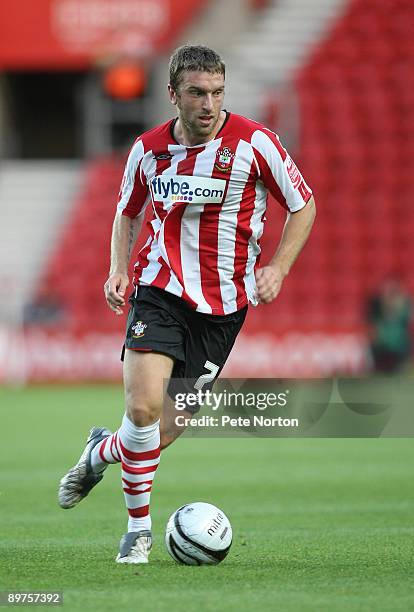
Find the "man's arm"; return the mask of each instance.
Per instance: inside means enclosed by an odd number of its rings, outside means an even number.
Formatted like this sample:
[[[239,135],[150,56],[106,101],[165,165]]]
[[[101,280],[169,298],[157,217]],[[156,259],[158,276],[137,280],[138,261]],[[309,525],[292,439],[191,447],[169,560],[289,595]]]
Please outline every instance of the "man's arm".
[[[289,272],[291,267],[302,249],[308,237],[316,215],[316,209],[313,195],[304,207],[296,213],[289,213],[278,248],[268,265],[258,269],[256,272],[256,278],[257,296],[260,303],[269,303],[275,299],[279,293],[281,289],[283,281]]]
[[[120,212],[116,212],[113,225],[111,243],[111,260],[109,277],[104,286],[105,297],[109,307],[118,315],[124,314],[122,309],[125,305],[125,293],[129,283],[128,272],[128,268],[130,257],[143,223],[144,213],[135,218],[124,215]]]

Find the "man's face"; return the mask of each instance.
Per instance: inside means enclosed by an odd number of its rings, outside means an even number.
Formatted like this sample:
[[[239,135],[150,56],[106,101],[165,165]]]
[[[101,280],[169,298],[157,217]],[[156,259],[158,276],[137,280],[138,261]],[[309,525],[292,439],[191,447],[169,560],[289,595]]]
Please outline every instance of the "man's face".
[[[212,133],[218,122],[223,103],[224,95],[224,75],[219,73],[211,74],[206,72],[196,71],[182,73],[178,91],[174,91],[169,85],[170,101],[177,106],[180,121],[185,129],[195,137],[199,137],[202,141],[206,141]]]

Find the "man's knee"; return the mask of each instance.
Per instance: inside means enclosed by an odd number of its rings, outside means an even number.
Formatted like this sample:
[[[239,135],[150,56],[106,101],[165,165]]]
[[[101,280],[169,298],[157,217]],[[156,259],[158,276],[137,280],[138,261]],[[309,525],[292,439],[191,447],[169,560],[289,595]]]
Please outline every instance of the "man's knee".
[[[130,420],[138,427],[145,427],[157,421],[160,417],[162,406],[154,402],[149,401],[144,398],[135,398],[133,393],[128,393],[126,390],[126,412]]]
[[[169,357],[155,353],[142,353],[126,350],[124,365],[124,380],[126,411],[129,418],[135,425],[143,427],[151,424],[160,418],[164,399],[164,380],[170,377],[173,364],[173,360]]]

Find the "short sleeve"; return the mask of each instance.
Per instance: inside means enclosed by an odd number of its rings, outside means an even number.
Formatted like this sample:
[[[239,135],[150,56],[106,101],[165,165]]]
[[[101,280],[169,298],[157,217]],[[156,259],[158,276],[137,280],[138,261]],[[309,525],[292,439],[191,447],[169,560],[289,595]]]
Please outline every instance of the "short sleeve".
[[[251,142],[257,160],[260,178],[265,186],[277,201],[285,208],[291,212],[295,212],[303,208],[312,196],[312,192],[292,159],[282,145],[277,135],[272,131],[264,129],[254,131]]]
[[[124,215],[134,218],[144,212],[146,205],[150,198],[148,187],[142,174],[141,162],[144,156],[144,147],[142,141],[138,140],[134,144],[130,152],[127,160],[121,185],[118,199],[117,210]]]

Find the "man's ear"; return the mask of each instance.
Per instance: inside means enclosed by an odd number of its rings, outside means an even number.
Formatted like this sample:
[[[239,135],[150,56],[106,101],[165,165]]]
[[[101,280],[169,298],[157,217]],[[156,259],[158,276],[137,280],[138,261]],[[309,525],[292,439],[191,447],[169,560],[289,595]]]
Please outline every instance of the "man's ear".
[[[175,91],[169,83],[168,86],[168,91],[170,102],[174,105],[178,104],[177,103],[177,95]]]

